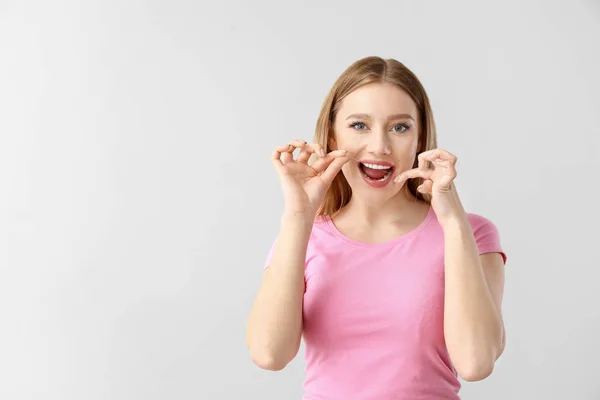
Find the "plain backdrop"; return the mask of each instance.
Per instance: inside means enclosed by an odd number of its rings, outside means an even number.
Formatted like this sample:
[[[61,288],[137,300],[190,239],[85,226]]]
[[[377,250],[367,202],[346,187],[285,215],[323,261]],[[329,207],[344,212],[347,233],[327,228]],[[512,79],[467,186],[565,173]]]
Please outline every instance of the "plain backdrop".
[[[600,140],[600,3],[596,1],[296,1],[0,1],[0,2],[0,398],[14,400],[300,399],[304,365],[303,352],[282,372],[266,372],[253,365],[245,347],[245,323],[259,285],[267,251],[277,233],[283,204],[278,181],[268,157],[274,147],[295,138],[311,141],[320,107],[332,83],[353,61],[371,54],[400,60],[417,74],[430,95],[438,128],[439,145],[459,156],[457,186],[466,210],[486,216],[498,226],[508,258],[504,308],[509,343],[492,376],[481,383],[463,383],[463,400],[600,399],[600,302],[598,253]]]

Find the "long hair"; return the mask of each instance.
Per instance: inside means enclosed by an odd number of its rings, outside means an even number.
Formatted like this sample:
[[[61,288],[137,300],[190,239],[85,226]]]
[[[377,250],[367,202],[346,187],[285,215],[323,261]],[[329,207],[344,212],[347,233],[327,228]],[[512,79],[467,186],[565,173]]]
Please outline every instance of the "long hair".
[[[330,151],[328,146],[330,137],[334,135],[334,122],[342,101],[351,92],[365,85],[372,83],[390,83],[395,85],[410,96],[417,106],[419,123],[419,135],[417,151],[413,168],[418,167],[418,160],[416,156],[420,153],[437,147],[437,140],[434,119],[430,103],[425,90],[418,78],[407,67],[397,60],[371,56],[364,58],[353,63],[344,71],[331,88],[322,106],[317,122],[313,141],[320,144],[326,152]],[[350,200],[352,193],[351,188],[343,174],[339,172],[326,194],[317,216],[332,216],[345,206]],[[407,180],[406,187],[417,199],[430,203],[432,195],[419,193],[416,188],[424,181],[421,177]]]

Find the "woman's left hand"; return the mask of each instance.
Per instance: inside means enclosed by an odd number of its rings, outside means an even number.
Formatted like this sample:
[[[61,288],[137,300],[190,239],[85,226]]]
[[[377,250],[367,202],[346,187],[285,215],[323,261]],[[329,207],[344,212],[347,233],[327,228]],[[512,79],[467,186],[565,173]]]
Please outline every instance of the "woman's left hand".
[[[424,183],[417,188],[419,192],[424,194],[429,193],[432,195],[431,205],[436,213],[438,220],[441,224],[450,219],[464,216],[464,210],[461,203],[453,181],[456,177],[457,173],[455,168],[457,160],[456,156],[445,150],[439,148],[424,152],[418,155],[418,167],[404,172],[397,176],[394,181],[398,184],[402,185],[410,178],[415,178],[420,177],[424,179]],[[433,164],[433,169],[427,168],[427,160]]]

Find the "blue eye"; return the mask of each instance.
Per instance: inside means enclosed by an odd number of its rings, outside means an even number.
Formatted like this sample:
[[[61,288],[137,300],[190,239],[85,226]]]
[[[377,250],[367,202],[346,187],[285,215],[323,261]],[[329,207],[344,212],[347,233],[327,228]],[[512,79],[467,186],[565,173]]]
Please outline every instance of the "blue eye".
[[[365,125],[364,123],[360,122],[353,122],[355,123],[351,123],[350,126],[351,127],[355,129],[361,131],[359,130],[364,130],[366,126]]]
[[[395,132],[402,133],[410,129],[410,126],[406,124],[398,124],[393,127],[395,128],[393,128]],[[400,127],[402,129],[399,131],[394,129]]]

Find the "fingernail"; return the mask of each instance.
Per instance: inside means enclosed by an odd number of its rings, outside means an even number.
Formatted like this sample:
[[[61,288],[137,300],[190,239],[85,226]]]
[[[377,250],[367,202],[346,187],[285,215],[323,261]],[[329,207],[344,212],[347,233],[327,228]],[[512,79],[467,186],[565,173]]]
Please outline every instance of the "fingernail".
[[[322,149],[320,149],[319,154],[323,157],[325,157],[325,151]]]
[[[347,153],[348,155],[348,151],[346,150],[341,150],[342,154],[346,155]]]

